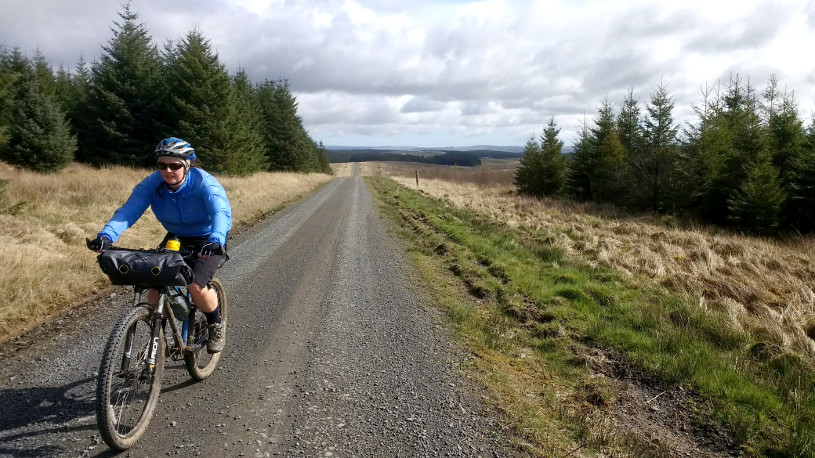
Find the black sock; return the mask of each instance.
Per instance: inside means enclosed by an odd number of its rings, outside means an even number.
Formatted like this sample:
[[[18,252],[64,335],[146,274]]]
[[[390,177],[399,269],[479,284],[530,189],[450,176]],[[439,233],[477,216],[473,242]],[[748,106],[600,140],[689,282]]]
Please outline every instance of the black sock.
[[[221,307],[217,307],[213,312],[203,312],[206,317],[208,325],[209,324],[214,324],[221,323],[220,308]]]

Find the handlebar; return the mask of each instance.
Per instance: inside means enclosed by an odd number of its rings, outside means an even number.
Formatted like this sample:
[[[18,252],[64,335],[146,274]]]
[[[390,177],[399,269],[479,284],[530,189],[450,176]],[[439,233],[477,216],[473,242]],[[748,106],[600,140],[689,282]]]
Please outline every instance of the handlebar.
[[[160,247],[155,247],[157,248],[144,250],[144,248],[138,251],[153,251],[158,253],[162,252],[177,251],[186,259],[194,259],[195,255],[199,255],[200,251],[196,251],[185,248],[182,248],[178,250],[171,250]],[[119,247],[112,244],[103,249],[105,250],[97,251],[100,253],[107,250],[138,250],[136,249]],[[91,246],[92,240],[86,236],[86,247],[92,251],[96,251]],[[220,246],[216,255],[225,255],[225,251],[223,246]]]

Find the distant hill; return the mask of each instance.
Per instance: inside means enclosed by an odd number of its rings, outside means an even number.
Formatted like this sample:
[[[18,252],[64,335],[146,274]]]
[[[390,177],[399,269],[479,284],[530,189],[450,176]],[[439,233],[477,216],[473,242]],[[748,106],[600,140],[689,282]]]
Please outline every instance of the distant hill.
[[[427,163],[445,165],[476,166],[481,164],[480,158],[511,159],[520,158],[523,148],[517,147],[502,147],[484,146],[462,147],[429,148],[409,147],[340,147],[328,146],[325,151],[330,162],[334,163],[345,162],[392,161]]]
[[[502,146],[486,145],[464,146],[452,147],[454,146],[438,147],[393,146],[378,146],[374,147],[366,146],[326,146],[327,150],[343,151],[344,150],[364,150],[377,151],[400,152],[413,152],[436,151],[495,151],[517,153],[523,153],[524,146]]]

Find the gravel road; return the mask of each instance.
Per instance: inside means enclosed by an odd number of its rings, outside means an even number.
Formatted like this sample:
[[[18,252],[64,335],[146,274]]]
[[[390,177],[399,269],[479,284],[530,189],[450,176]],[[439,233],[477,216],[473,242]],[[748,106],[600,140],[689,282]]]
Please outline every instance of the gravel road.
[[[181,362],[167,361],[161,400],[146,434],[125,456],[398,456],[502,456],[508,454],[492,439],[500,429],[481,402],[478,391],[460,368],[468,357],[452,343],[437,311],[422,302],[420,290],[412,284],[410,261],[389,234],[361,177],[338,178],[302,201],[237,234],[230,242],[230,260],[218,274],[225,284],[230,307],[226,349],[217,372],[205,382],[192,383]],[[0,359],[0,456],[112,456],[97,432],[93,407],[95,376],[103,344],[118,315],[130,305],[131,293],[123,287],[116,294],[84,307],[3,348]]]

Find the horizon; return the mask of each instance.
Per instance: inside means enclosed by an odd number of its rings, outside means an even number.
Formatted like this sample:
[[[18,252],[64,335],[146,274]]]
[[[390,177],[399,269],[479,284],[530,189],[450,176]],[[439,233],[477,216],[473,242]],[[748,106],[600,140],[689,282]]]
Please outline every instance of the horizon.
[[[429,146],[413,145],[398,145],[394,144],[386,145],[369,145],[347,144],[335,144],[329,145],[325,144],[325,148],[349,148],[372,149],[394,148],[395,149],[401,148],[420,149],[444,149],[459,148],[480,149],[503,148],[519,148],[523,149],[525,145],[506,145],[486,144],[464,145]]]

